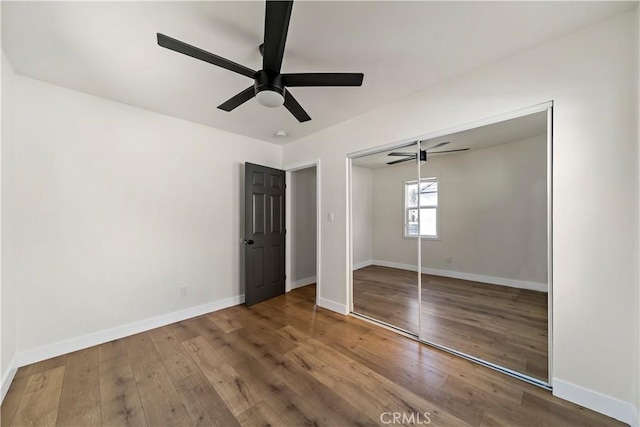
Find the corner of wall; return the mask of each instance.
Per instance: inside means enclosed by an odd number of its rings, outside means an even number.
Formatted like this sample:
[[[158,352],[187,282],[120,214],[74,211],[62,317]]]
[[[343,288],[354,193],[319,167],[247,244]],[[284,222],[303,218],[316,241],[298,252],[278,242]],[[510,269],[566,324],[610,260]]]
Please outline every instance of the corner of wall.
[[[5,372],[0,380],[0,405],[3,401],[17,372],[16,362],[14,357],[9,365],[9,369]]]
[[[5,215],[7,193],[6,189],[7,168],[2,166],[7,162],[6,152],[8,144],[13,137],[13,118],[12,114],[13,106],[13,85],[14,71],[4,52],[2,50],[0,71],[1,77],[0,91],[1,95],[0,112],[0,198],[0,244],[0,332],[1,337],[0,346],[0,403],[4,398],[17,370],[15,365],[16,345],[16,311],[15,306],[16,290],[15,285],[11,280],[7,280],[7,266],[12,264],[5,261],[8,253],[5,247],[7,236],[3,231],[7,230],[7,215]]]

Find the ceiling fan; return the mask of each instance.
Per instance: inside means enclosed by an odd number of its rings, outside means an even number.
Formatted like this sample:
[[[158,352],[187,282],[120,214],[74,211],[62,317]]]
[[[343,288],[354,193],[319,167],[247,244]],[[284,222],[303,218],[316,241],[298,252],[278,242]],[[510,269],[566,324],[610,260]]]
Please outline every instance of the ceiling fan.
[[[438,151],[434,152],[428,151],[437,148],[438,148],[450,143],[451,142],[442,142],[431,147],[425,150],[420,150],[420,161],[427,161],[427,153],[432,154],[451,153],[456,152],[460,152],[469,150],[470,148],[457,149],[453,150]],[[406,158],[393,161],[387,163],[387,165],[391,165],[417,159],[417,153],[405,152],[392,152],[387,155],[392,156],[404,157]]]
[[[289,91],[287,87],[351,86],[362,86],[363,73],[304,73],[282,74],[281,69],[293,1],[276,1],[266,0],[264,43],[258,46],[263,59],[262,70],[257,71],[157,32],[157,41],[160,46],[212,64],[248,77],[254,80],[254,84],[217,107],[225,111],[232,111],[255,96],[258,102],[264,106],[273,107],[284,105],[299,122],[310,121],[310,117]]]

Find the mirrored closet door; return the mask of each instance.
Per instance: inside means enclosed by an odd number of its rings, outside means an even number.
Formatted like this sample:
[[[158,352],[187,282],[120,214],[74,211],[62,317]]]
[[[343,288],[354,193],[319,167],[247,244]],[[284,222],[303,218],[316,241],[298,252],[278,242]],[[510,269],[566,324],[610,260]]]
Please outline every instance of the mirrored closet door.
[[[419,240],[416,235],[406,238],[418,225],[416,209],[405,209],[405,198],[417,199],[416,189],[406,187],[406,182],[415,182],[419,175],[417,158],[419,144],[414,144],[358,158],[352,160],[351,177],[352,238],[353,280],[353,311],[363,316],[382,322],[387,325],[415,335],[419,335],[419,309],[418,266],[419,262],[418,251]]]
[[[550,183],[550,126],[548,109],[436,138],[423,138],[409,149],[405,147],[352,160],[353,312],[408,332],[419,340],[541,385],[549,383],[549,331]]]

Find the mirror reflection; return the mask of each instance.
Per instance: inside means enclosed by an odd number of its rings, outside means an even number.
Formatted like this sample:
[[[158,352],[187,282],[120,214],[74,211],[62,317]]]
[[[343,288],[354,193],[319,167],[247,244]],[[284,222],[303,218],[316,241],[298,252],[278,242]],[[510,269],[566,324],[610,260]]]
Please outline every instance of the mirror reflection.
[[[418,173],[418,164],[416,160],[418,143],[396,150],[392,150],[352,160],[351,176],[352,186],[353,284],[353,311],[415,335],[419,334],[418,254],[417,219],[414,209],[400,210],[404,203],[405,195],[405,175],[396,170],[405,170],[415,178]],[[405,242],[401,247],[405,264],[398,269],[393,257],[389,257],[387,243],[401,239],[410,226],[415,228],[416,237]],[[403,215],[407,220],[403,224]]]
[[[547,112],[538,113],[433,139],[420,141],[417,147],[397,149],[353,160],[352,202],[361,197],[371,212],[368,222],[361,222],[364,217],[356,215],[356,202],[353,206],[354,283],[353,290],[354,312],[364,314],[416,334],[420,340],[446,348],[544,382],[548,382],[548,303]],[[357,245],[366,249],[366,255],[355,259]],[[366,196],[358,195],[365,188]]]

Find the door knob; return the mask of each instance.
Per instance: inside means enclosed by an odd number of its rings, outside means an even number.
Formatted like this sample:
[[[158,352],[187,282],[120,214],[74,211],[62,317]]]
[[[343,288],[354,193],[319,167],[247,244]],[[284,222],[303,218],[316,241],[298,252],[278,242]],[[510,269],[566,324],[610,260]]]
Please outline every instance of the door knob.
[[[250,239],[249,240],[245,240],[242,242],[246,245],[253,245],[254,243],[254,241]]]

